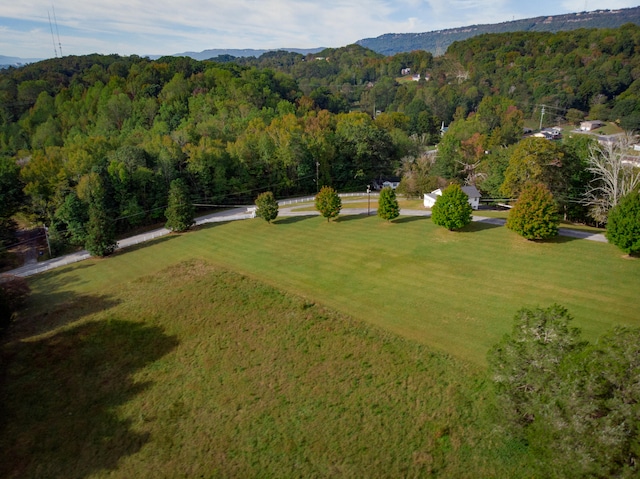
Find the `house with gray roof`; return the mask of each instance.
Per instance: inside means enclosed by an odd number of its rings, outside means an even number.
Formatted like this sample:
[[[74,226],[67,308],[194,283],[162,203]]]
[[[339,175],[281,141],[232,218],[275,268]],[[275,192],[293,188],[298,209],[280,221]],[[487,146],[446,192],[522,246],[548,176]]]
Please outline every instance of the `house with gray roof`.
[[[464,186],[460,188],[469,198],[469,203],[472,207],[472,209],[477,210],[479,206],[481,195],[475,186]],[[424,195],[424,206],[427,208],[432,208],[436,201],[438,196],[442,195],[442,189],[438,189]]]

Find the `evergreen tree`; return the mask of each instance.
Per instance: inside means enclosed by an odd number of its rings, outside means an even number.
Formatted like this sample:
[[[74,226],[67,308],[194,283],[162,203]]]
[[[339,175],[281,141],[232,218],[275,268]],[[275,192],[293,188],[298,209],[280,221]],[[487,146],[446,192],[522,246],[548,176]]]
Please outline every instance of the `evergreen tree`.
[[[624,196],[614,208],[610,210],[606,230],[606,236],[609,241],[617,246],[623,251],[631,255],[640,254],[640,192],[636,191]]]
[[[378,203],[377,215],[385,220],[390,221],[398,217],[400,209],[399,206],[394,189],[390,187],[386,187],[381,190]]]
[[[114,252],[117,246],[114,221],[108,213],[106,206],[105,193],[100,179],[98,180],[89,200],[89,219],[86,229],[86,238],[85,247],[90,254],[101,257],[106,256]]]
[[[268,191],[261,194],[256,198],[255,203],[257,207],[256,216],[262,218],[269,223],[277,218],[279,210],[278,204],[272,192]]]
[[[505,226],[529,240],[539,240],[552,237],[558,234],[559,217],[556,204],[550,191],[542,183],[532,183],[525,186],[513,208],[510,212]]]
[[[469,199],[458,184],[453,184],[443,190],[442,195],[438,197],[432,209],[432,220],[434,224],[445,227],[451,231],[462,228],[471,222],[473,209],[469,203]]]
[[[165,227],[174,232],[183,232],[187,230],[194,224],[195,210],[190,200],[188,188],[186,184],[182,179],[179,178],[172,181],[170,185],[168,204],[165,214],[167,220]]]
[[[114,252],[118,246],[116,239],[116,232],[113,220],[108,213],[102,198],[91,199],[89,206],[89,221],[87,225],[87,233],[85,247],[93,256],[107,256]]]
[[[337,218],[340,212],[342,205],[341,200],[336,190],[328,186],[323,186],[315,198],[315,204],[316,208],[321,214],[324,217],[329,221],[334,218]]]

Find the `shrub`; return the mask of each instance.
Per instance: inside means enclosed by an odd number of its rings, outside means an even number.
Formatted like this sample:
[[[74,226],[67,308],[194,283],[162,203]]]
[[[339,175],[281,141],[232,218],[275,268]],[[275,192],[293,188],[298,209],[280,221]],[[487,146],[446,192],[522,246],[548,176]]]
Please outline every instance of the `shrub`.
[[[256,216],[262,218],[269,223],[278,217],[279,209],[278,204],[272,192],[268,191],[261,194],[256,198],[255,203],[257,207]]]

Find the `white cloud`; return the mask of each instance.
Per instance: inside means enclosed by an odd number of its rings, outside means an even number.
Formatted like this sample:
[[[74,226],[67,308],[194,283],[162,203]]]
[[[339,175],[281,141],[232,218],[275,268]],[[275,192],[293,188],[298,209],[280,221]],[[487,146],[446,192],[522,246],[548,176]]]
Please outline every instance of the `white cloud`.
[[[218,0],[156,0],[152,2],[145,0],[53,0],[56,17],[64,52],[68,54],[100,53],[145,54],[163,54],[219,48],[337,47],[386,33],[423,32],[474,24],[493,23],[531,16],[550,15],[584,10],[584,0],[539,0],[534,3],[517,0],[345,0]],[[0,53],[15,56],[50,56],[53,49],[47,15],[53,13],[51,0],[4,0],[8,3],[0,8],[0,28],[4,28],[0,42]],[[632,6],[633,1],[609,0],[606,9]]]
[[[600,9],[614,9],[629,8],[639,6],[638,0],[608,0],[605,2],[590,0],[563,0],[561,3],[562,7],[568,12],[575,12],[590,11]]]

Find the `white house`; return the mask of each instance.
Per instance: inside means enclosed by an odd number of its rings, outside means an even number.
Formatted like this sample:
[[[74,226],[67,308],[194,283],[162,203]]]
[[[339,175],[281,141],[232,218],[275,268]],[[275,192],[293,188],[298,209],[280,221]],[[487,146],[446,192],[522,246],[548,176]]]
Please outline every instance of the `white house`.
[[[597,120],[593,120],[589,121],[584,121],[580,123],[580,130],[583,131],[591,131],[599,128],[603,126],[604,122]]]
[[[472,209],[477,210],[479,206],[481,195],[475,186],[464,186],[460,189],[469,197],[469,203],[472,207]],[[442,189],[438,189],[424,195],[424,206],[427,208],[432,208],[436,201],[438,196],[442,195]]]
[[[399,185],[400,183],[400,179],[394,178],[391,178],[384,180],[382,184],[382,187],[390,187],[395,190]]]

